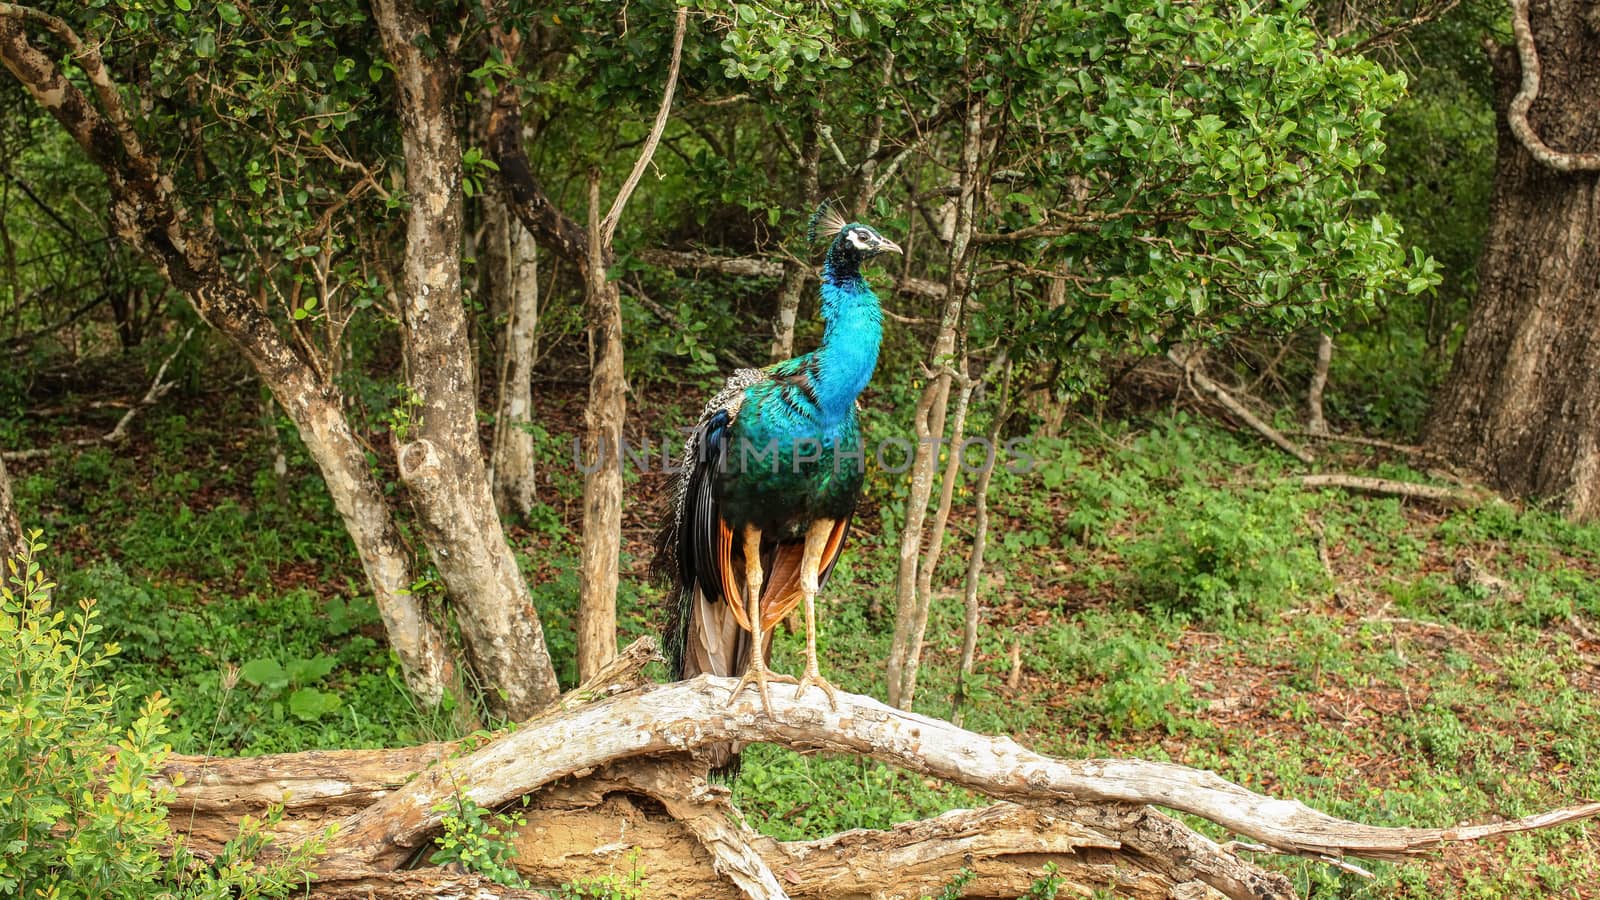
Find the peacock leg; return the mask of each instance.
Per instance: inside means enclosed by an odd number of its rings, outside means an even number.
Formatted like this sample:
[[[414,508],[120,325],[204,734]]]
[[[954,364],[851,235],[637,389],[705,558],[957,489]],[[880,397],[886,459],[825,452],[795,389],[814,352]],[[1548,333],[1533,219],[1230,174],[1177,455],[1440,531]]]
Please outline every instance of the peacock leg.
[[[764,576],[761,565],[760,550],[761,530],[753,525],[746,525],[744,532],[744,551],[746,563],[746,592],[748,617],[753,626],[750,663],[727,702],[732,705],[748,683],[755,683],[765,712],[770,718],[772,714],[768,684],[772,680],[793,683],[793,678],[786,676],[774,676],[767,667],[765,656],[765,636],[761,627],[761,594]]]
[[[822,557],[835,525],[834,520],[822,519],[813,523],[807,532],[800,573],[807,643],[805,668],[796,692],[796,700],[813,684],[820,688],[827,698],[831,709],[837,710],[836,689],[821,675],[817,656],[815,598],[819,588],[819,575]]]

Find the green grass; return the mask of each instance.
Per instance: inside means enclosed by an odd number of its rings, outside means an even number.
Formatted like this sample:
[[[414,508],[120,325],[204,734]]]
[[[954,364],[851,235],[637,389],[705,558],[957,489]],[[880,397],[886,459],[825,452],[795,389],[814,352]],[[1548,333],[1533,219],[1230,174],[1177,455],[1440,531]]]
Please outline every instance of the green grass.
[[[1133,756],[1205,767],[1250,787],[1370,823],[1439,826],[1517,816],[1600,795],[1600,684],[1594,644],[1579,637],[1600,619],[1600,531],[1542,511],[1493,506],[1450,512],[1383,499],[1301,491],[1281,455],[1201,421],[1172,414],[1142,422],[1083,427],[1031,447],[1039,468],[1028,474],[997,472],[977,676],[968,686],[967,726],[1064,757]],[[406,743],[452,734],[446,717],[417,711],[401,685],[353,553],[301,448],[288,440],[292,476],[280,487],[252,408],[181,409],[170,404],[148,412],[141,440],[14,467],[20,505],[54,544],[48,564],[67,595],[98,597],[108,639],[123,644],[116,668],[129,708],[158,689],[173,699],[172,741],[179,752],[246,753]],[[780,839],[812,838],[846,828],[876,828],[984,801],[968,792],[862,760],[751,747],[734,798],[756,826]],[[1571,826],[1412,864],[1374,863],[1371,883],[1311,861],[1265,857],[1310,897],[1510,898],[1585,895],[1600,864],[1600,843],[1591,826]],[[822,600],[819,638],[826,672],[842,689],[880,695],[890,623],[869,616],[873,600],[891,609],[902,480],[873,473],[860,527]],[[543,507],[512,532],[563,681],[573,682],[576,528],[569,436],[553,425],[540,435]],[[960,600],[952,590],[934,604],[915,709],[948,717],[961,636]],[[626,530],[619,615],[624,641],[660,627],[660,592],[644,580],[648,529]],[[964,488],[935,587],[958,587],[971,528]],[[1451,570],[1465,556],[1508,583],[1504,591],[1457,585]],[[1415,480],[1425,477],[1392,462],[1352,456],[1329,464]],[[779,630],[775,666],[797,672],[802,641]],[[19,435],[18,422],[0,422],[0,434]],[[629,491],[660,489],[641,476]]]

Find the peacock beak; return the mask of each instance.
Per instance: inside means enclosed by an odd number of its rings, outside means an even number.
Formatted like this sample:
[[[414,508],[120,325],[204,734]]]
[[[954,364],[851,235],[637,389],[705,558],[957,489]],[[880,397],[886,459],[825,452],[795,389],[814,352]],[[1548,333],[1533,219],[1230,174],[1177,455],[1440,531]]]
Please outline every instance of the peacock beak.
[[[880,242],[876,247],[877,252],[893,252],[899,254],[904,255],[904,251],[899,245],[892,241],[882,237]]]

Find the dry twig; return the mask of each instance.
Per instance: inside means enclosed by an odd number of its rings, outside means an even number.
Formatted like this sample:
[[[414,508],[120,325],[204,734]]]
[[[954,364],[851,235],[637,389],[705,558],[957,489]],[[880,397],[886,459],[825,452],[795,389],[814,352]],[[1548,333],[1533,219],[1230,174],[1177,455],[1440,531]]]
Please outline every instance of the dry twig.
[[[60,445],[5,452],[2,456],[8,460],[27,460],[46,457],[63,448],[77,448],[93,446],[104,443],[119,443],[127,438],[127,428],[137,413],[159,401],[172,387],[172,383],[164,381],[168,368],[187,344],[195,329],[192,325],[185,333],[171,353],[161,363],[149,388],[138,402],[129,405],[114,427],[103,435],[72,440]]]

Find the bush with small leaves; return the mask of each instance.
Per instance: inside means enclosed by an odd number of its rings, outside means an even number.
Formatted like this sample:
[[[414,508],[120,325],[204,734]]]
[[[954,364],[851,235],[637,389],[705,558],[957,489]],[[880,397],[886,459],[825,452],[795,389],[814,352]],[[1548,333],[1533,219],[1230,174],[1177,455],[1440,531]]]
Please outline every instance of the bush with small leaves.
[[[34,533],[29,550],[7,564],[6,583],[0,587],[0,896],[34,900],[140,900],[154,896],[201,899],[283,897],[305,883],[303,868],[322,842],[303,844],[269,867],[254,861],[279,810],[264,822],[248,820],[211,866],[200,865],[168,828],[167,809],[174,789],[152,779],[171,750],[163,740],[170,701],[159,693],[147,698],[132,723],[123,728],[116,715],[117,684],[102,681],[119,647],[95,639],[100,630],[93,600],[81,600],[72,614],[56,606],[53,588],[34,556],[45,547]]]

